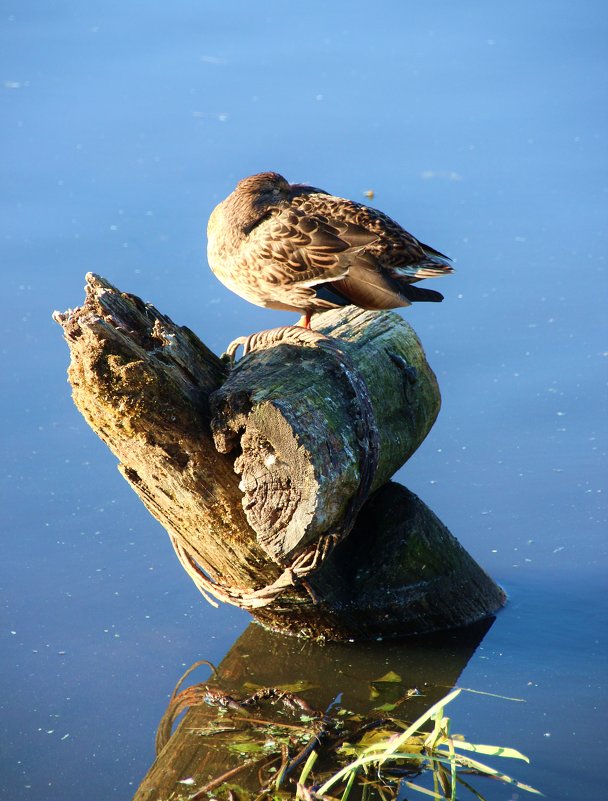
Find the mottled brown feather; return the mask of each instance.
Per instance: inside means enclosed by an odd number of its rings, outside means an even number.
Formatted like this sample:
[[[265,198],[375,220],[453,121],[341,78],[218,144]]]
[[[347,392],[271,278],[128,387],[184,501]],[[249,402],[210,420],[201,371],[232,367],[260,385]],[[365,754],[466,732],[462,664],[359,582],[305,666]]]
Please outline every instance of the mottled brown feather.
[[[238,294],[259,305],[308,313],[351,303],[365,308],[380,309],[409,305],[412,300],[441,300],[439,293],[407,286],[423,278],[452,272],[448,258],[421,243],[385,214],[358,203],[333,196],[312,187],[289,184],[277,173],[264,173],[241,181],[233,193],[214,209],[208,225],[208,253],[210,266],[219,279]]]

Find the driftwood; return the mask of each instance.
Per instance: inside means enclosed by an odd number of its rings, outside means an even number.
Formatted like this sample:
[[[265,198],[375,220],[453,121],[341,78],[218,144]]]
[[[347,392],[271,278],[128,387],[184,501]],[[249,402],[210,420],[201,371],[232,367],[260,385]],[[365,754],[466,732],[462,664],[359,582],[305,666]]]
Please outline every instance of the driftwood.
[[[204,665],[189,676],[187,684],[203,682],[212,690],[218,688],[237,696],[244,696],[261,687],[279,687],[301,695],[313,709],[325,710],[336,698],[340,698],[343,708],[358,715],[382,717],[383,713],[374,709],[388,702],[399,704],[389,715],[410,721],[414,720],[448,692],[456,682],[491,624],[491,620],[487,619],[479,624],[452,632],[402,641],[364,643],[347,648],[340,644],[319,644],[286,638],[251,624],[237,640],[218,667],[218,674],[207,678],[209,671]],[[217,715],[217,707],[199,703],[190,707],[169,740],[160,752],[134,796],[133,801],[159,801],[183,794],[191,796],[216,777],[243,766],[243,757],[228,746],[231,734],[202,736]],[[256,766],[240,773],[233,781],[252,791],[259,786]],[[264,716],[287,724],[300,722],[297,714],[290,718],[277,703],[277,712],[270,708]],[[228,709],[222,721],[227,730],[231,724],[237,727],[244,717]],[[249,711],[250,717],[261,717],[254,711]],[[382,681],[390,670],[389,682]],[[185,780],[193,784],[179,784]]]
[[[169,535],[182,564],[204,594],[247,608],[266,626],[298,635],[336,639],[416,633],[466,624],[496,611],[504,595],[423,503],[404,488],[385,482],[425,438],[439,410],[439,390],[416,335],[398,315],[347,309],[316,316],[317,333],[289,328],[257,336],[257,348],[240,360],[232,371],[187,329],[176,325],[153,307],[89,274],[84,307],[54,317],[61,324],[72,355],[69,376],[75,402],[89,424],[119,458],[119,469]]]

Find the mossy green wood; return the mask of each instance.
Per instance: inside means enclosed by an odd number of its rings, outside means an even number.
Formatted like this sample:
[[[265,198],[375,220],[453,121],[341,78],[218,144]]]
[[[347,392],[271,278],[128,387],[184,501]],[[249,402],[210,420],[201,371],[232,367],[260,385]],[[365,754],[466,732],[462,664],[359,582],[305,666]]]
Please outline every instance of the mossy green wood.
[[[261,544],[273,559],[282,562],[299,548],[330,530],[339,534],[354,496],[359,492],[363,469],[375,471],[366,495],[383,485],[398,470],[424,440],[435,420],[440,406],[439,387],[414,330],[394,312],[368,312],[353,307],[314,316],[314,328],[340,343],[346,362],[331,349],[284,344],[253,352],[240,361],[212,400],[214,441],[221,452],[241,451],[234,465],[241,475],[246,515]],[[352,382],[352,372],[358,372],[365,401],[371,403],[371,414],[365,417]],[[365,440],[372,435],[377,441],[372,453]]]
[[[416,495],[397,483],[388,482],[371,496],[364,505],[350,534],[332,553],[319,570],[308,580],[317,604],[309,605],[289,596],[279,599],[277,603],[257,611],[256,617],[269,628],[300,636],[343,640],[352,638],[369,639],[379,636],[391,638],[420,634],[466,625],[484,618],[504,605],[506,597],[501,589],[472,558],[434,513]]]

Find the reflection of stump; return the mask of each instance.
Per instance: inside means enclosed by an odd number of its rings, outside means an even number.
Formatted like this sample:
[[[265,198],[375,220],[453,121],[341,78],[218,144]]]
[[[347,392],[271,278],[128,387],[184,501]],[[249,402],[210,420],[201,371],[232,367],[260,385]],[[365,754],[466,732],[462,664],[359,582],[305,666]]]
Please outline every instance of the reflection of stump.
[[[180,327],[134,296],[123,294],[102,279],[89,274],[84,307],[54,317],[62,325],[72,356],[69,374],[74,400],[90,425],[120,459],[120,471],[168,532],[180,561],[204,594],[250,609],[261,622],[291,633],[340,639],[419,632],[468,623],[494,611],[502,601],[501,592],[418,499],[395,485],[382,486],[426,437],[439,409],[439,391],[416,335],[398,315],[349,308],[316,316],[318,333],[290,328],[275,331],[230,372],[188,329]]]
[[[405,642],[369,642],[353,645],[304,643],[279,636],[252,625],[237,640],[219,666],[218,675],[205,681],[208,671],[204,666],[188,678],[187,684],[203,681],[210,687],[220,687],[227,692],[243,696],[260,687],[283,687],[301,695],[315,709],[325,710],[338,697],[343,708],[365,718],[387,702],[401,702],[392,715],[412,721],[447,693],[456,682],[492,622],[487,620],[479,624],[449,633],[412,639]],[[217,714],[213,707],[200,703],[190,707],[152,766],[135,794],[133,801],[155,801],[171,798],[171,793],[185,789],[178,781],[191,777],[194,784],[188,788],[190,796],[212,778],[241,765],[244,759],[216,736],[200,736]],[[256,768],[239,773],[237,783],[251,791],[259,790]],[[275,712],[273,719],[284,722],[298,722]],[[389,670],[392,674],[390,683],[382,680]],[[228,711],[226,717],[238,720],[239,716]],[[381,717],[383,712],[378,710],[374,716]],[[419,694],[407,692],[416,688]]]

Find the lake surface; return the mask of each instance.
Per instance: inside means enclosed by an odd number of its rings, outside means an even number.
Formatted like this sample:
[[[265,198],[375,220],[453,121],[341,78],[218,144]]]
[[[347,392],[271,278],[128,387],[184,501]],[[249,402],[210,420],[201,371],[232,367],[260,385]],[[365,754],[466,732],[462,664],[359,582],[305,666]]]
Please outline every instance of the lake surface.
[[[236,335],[294,321],[294,316],[252,307],[222,288],[206,267],[204,230],[209,213],[241,177],[267,168],[365,203],[365,190],[375,191],[374,204],[455,260],[457,274],[431,285],[446,294],[444,304],[420,304],[402,312],[418,331],[440,383],[444,406],[431,435],[396,477],[427,502],[467,549],[508,592],[510,600],[464,668],[457,683],[479,691],[525,699],[524,704],[464,693],[452,709],[456,728],[474,741],[511,745],[529,755],[532,764],[504,768],[558,800],[605,796],[607,646],[606,557],[606,334],[608,5],[604,2],[408,3],[154,2],[143,3],[7,0],[0,8],[2,393],[2,564],[0,791],[10,801],[130,798],[153,760],[154,732],[178,676],[198,658],[220,663],[250,619],[236,608],[210,609],[178,565],[167,537],[119,475],[115,460],[74,409],[65,377],[69,354],[50,312],[81,304],[85,272],[92,269],[191,328],[217,353]],[[523,798],[500,786],[484,786],[487,799]],[[368,664],[368,649],[352,646],[351,662]]]

